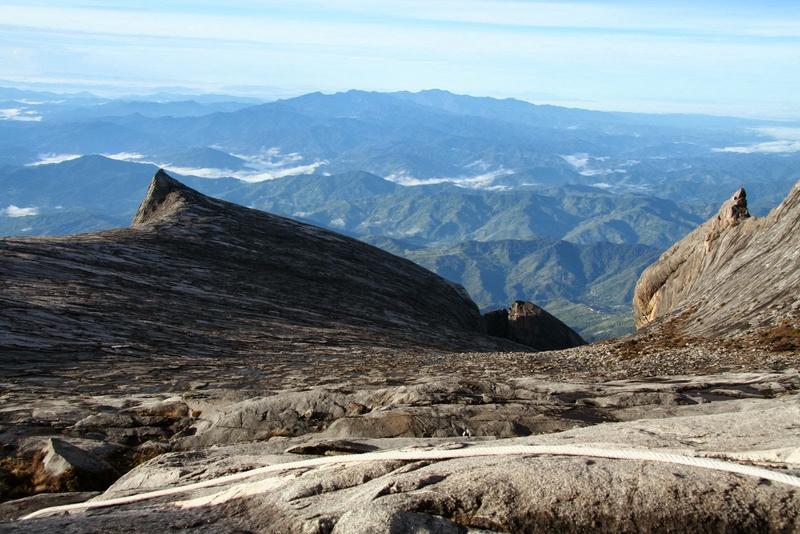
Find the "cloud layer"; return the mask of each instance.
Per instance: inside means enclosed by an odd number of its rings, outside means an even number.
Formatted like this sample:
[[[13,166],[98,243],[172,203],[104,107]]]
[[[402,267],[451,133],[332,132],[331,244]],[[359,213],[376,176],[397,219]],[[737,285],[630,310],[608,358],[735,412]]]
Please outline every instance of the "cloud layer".
[[[0,215],[13,218],[32,216],[38,215],[39,211],[37,207],[18,207],[14,205],[9,205],[9,206],[0,210]]]
[[[8,108],[4,109],[0,109],[0,120],[5,120],[25,122],[38,122],[42,120],[42,116],[35,111],[22,108]]]
[[[36,166],[54,164],[60,163],[71,160],[81,157],[81,154],[39,154],[39,159],[33,162],[27,164],[26,166]]]
[[[800,152],[800,128],[772,127],[767,128],[760,128],[756,130],[760,133],[774,140],[755,143],[748,145],[732,146],[712,149],[715,152],[721,152],[745,154],[760,153],[772,154]]]
[[[462,187],[476,189],[503,189],[503,186],[492,186],[493,182],[499,177],[513,174],[514,172],[501,167],[501,168],[476,175],[471,175],[449,176],[429,178],[419,178],[415,177],[408,171],[404,170],[390,174],[384,179],[406,186],[431,185],[445,183],[450,183]]]
[[[327,161],[304,162],[303,156],[298,153],[283,154],[276,146],[251,155],[243,154],[228,154],[246,162],[245,168],[235,170],[222,168],[204,167],[198,167],[174,164],[168,161],[161,161],[156,158],[150,158],[140,153],[125,152],[103,155],[108,158],[139,163],[148,163],[174,172],[178,174],[195,176],[208,179],[233,178],[248,182],[258,182],[302,174],[310,174],[315,172],[321,167],[327,164]],[[213,147],[220,151],[222,147]]]

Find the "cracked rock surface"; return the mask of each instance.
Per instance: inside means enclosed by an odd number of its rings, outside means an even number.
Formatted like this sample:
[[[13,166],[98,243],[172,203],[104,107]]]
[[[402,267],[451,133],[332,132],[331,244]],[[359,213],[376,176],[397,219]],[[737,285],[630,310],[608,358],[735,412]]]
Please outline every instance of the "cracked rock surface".
[[[523,444],[589,444],[602,447],[630,447],[736,460],[800,475],[800,373],[788,370],[779,372],[722,373],[717,375],[656,377],[602,382],[554,381],[543,375],[497,381],[422,378],[408,385],[352,388],[351,383],[241,399],[225,390],[205,389],[188,391],[158,402],[139,398],[137,407],[120,409],[125,416],[107,415],[107,424],[128,424],[144,414],[193,413],[189,431],[166,438],[155,456],[127,473],[96,499],[100,500],[193,483],[273,464],[314,457],[378,451]],[[704,524],[714,525],[711,531],[794,531],[800,507],[798,489],[754,478],[696,468],[648,462],[559,456],[526,457],[510,456],[436,461],[386,461],[297,469],[130,505],[0,525],[0,531],[141,532],[163,525],[173,530],[283,532],[455,532],[475,531],[510,532],[541,529],[553,531],[666,531],[704,531]],[[91,438],[87,417],[65,431],[83,447]],[[32,509],[23,499],[17,516]]]
[[[292,469],[155,500],[86,512],[76,516],[41,518],[23,523],[28,533],[52,530],[129,532],[168,527],[172,530],[287,532],[517,532],[521,531],[696,532],[792,532],[800,527],[800,496],[796,488],[747,476],[665,463],[558,456],[501,456],[432,461],[376,461]],[[522,444],[557,444],[632,447],[751,462],[800,475],[800,398],[794,394],[772,399],[750,398],[683,406],[679,415],[598,425],[529,437],[490,441],[495,446]],[[339,454],[341,441],[315,438],[274,438],[268,441],[161,455],[130,472],[96,500],[106,499],[213,478],[257,467],[307,458],[309,452]],[[399,438],[350,440],[344,443],[349,452],[388,449],[418,450],[486,446],[486,440],[463,438]],[[729,381],[732,377],[708,377],[706,382]]]

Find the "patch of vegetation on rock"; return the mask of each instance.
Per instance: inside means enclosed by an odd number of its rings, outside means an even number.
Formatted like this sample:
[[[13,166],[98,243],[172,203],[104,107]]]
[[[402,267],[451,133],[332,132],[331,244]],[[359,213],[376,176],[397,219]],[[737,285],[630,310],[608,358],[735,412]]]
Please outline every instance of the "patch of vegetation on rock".
[[[771,350],[777,352],[786,352],[800,350],[800,329],[785,321],[778,325],[763,330],[758,333],[758,338],[760,342]]]

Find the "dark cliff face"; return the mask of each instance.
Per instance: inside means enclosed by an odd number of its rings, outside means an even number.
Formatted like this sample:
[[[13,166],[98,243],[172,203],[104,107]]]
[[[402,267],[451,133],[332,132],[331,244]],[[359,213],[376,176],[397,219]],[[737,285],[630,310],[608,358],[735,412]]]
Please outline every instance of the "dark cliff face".
[[[515,301],[509,309],[501,309],[484,314],[486,325],[487,334],[511,340],[517,343],[540,350],[556,350],[570,348],[586,344],[584,340],[574,331],[554,316],[532,303],[524,301]]]
[[[750,217],[745,193],[742,188],[723,204],[718,214],[677,243],[642,273],[636,287],[633,301],[636,327],[640,328],[672,318],[680,318],[679,330],[685,334],[710,337],[732,335],[755,328],[775,325],[782,321],[800,317],[800,183],[798,183],[780,206],[763,218]]]
[[[55,354],[107,352],[197,355],[256,354],[348,347],[423,347],[478,350],[496,348],[498,343],[481,335],[482,320],[478,309],[462,289],[411,262],[333,232],[211,198],[186,187],[159,170],[130,228],[60,238],[0,239],[0,352],[48,351]]]

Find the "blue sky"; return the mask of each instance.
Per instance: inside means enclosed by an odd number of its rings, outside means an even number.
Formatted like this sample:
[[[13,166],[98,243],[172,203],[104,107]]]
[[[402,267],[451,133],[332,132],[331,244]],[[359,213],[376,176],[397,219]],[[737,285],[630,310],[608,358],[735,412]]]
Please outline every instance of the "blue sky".
[[[516,98],[585,108],[672,112],[697,112],[800,119],[800,1],[646,2],[629,1],[537,2],[505,0],[395,0],[187,1],[12,0],[0,2],[0,78],[18,83],[54,84],[64,87],[133,93],[168,87],[282,97],[315,90],[332,91],[348,89],[386,90],[440,88],[468,94]]]

